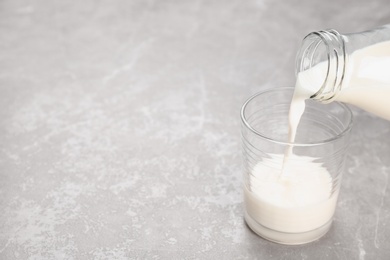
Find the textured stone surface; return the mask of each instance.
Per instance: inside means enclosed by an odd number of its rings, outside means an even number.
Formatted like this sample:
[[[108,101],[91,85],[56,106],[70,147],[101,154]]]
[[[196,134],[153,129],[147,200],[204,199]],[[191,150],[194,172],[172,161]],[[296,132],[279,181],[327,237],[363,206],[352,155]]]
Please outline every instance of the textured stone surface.
[[[239,108],[247,97],[263,89],[280,86],[291,86],[294,82],[294,57],[301,40],[310,31],[334,27],[342,32],[359,31],[390,22],[389,1],[295,1],[270,0],[118,1],[94,1],[2,0],[0,7],[0,259],[310,259],[388,259],[390,255],[388,243],[390,236],[390,123],[355,109],[355,125],[334,224],[329,233],[319,241],[303,246],[283,246],[263,240],[248,229],[243,220],[239,114]]]

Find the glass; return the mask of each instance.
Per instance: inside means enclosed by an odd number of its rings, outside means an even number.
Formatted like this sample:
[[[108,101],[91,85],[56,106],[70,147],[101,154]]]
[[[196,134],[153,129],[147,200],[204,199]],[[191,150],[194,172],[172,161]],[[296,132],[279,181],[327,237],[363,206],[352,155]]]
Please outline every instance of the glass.
[[[245,219],[249,227],[260,236],[272,241],[285,244],[302,244],[318,239],[328,231],[331,225],[339,191],[345,156],[352,124],[352,112],[345,104],[334,102],[325,105],[311,100],[306,101],[306,110],[302,117],[298,129],[295,143],[290,144],[286,142],[288,134],[288,114],[294,88],[276,88],[252,96],[243,106],[241,111],[244,176],[244,187]],[[283,174],[282,169],[285,151],[293,146],[293,153],[287,160]]]
[[[349,86],[351,82],[364,78],[364,81],[370,85],[376,86],[385,84],[390,86],[390,77],[388,76],[390,71],[390,52],[389,48],[378,49],[373,52],[363,54],[370,57],[355,57],[355,60],[351,59],[351,55],[356,51],[378,44],[390,41],[390,24],[371,30],[362,32],[347,34],[341,34],[332,29],[314,32],[307,35],[303,40],[301,47],[298,52],[296,62],[296,74],[307,70],[325,61],[327,70],[323,71],[321,77],[323,82],[315,94],[310,98],[326,103],[331,102],[341,90]],[[371,72],[366,69],[369,67],[374,68]]]

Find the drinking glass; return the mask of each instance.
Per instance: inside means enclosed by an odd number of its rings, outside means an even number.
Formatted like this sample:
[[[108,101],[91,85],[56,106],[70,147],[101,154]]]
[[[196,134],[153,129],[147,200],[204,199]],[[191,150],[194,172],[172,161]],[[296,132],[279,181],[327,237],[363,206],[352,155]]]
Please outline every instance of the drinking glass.
[[[331,226],[339,192],[345,158],[352,126],[352,112],[346,105],[338,102],[324,104],[311,100],[306,100],[306,108],[300,121],[294,143],[288,143],[288,116],[294,88],[275,88],[254,95],[245,102],[241,109],[243,158],[244,172],[244,190],[245,220],[249,227],[256,233],[265,239],[284,244],[302,244],[317,240],[327,232]],[[289,148],[292,154],[285,159],[285,155]]]

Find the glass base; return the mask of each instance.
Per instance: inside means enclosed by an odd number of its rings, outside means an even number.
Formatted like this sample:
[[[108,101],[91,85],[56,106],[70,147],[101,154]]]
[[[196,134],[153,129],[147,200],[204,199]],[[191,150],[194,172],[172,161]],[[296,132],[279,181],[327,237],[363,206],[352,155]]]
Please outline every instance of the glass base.
[[[316,229],[310,231],[299,233],[287,233],[274,230],[268,228],[262,225],[257,222],[245,211],[245,220],[248,226],[258,235],[270,241],[281,244],[290,245],[298,245],[308,243],[317,240],[323,236],[328,232],[330,228],[332,223],[332,218],[327,223],[320,227]]]

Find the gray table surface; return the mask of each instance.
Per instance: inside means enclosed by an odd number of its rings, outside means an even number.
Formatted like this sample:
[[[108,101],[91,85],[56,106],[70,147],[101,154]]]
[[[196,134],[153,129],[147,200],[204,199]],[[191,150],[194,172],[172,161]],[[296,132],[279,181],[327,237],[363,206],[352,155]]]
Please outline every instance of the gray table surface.
[[[283,246],[261,239],[248,229],[243,220],[239,108],[246,98],[262,89],[294,85],[294,58],[302,38],[311,31],[334,28],[342,32],[360,31],[390,22],[390,3],[386,1],[293,1],[271,0],[117,1],[97,1],[1,0],[0,8],[0,259],[390,259],[390,123],[355,108],[355,123],[341,191],[333,226],[328,234],[318,241],[303,246]]]

